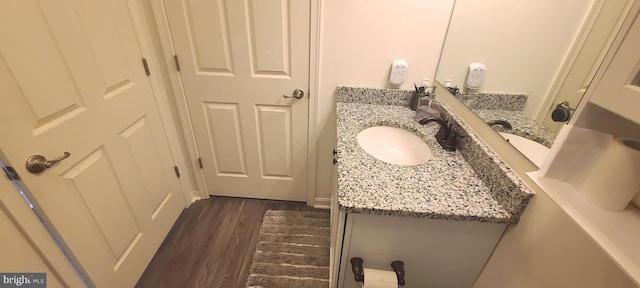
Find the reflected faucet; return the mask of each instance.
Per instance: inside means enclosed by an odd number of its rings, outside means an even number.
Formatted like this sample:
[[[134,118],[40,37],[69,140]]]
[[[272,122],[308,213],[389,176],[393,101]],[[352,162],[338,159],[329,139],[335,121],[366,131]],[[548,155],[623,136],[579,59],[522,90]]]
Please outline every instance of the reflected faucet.
[[[512,125],[508,122],[504,120],[493,120],[486,123],[490,126],[496,126],[494,125],[502,126],[503,128],[511,130],[512,129]]]
[[[457,134],[454,129],[449,126],[444,119],[440,118],[426,118],[419,121],[419,125],[425,125],[431,122],[435,122],[439,124],[440,128],[435,136],[438,144],[444,149],[448,151],[455,151],[457,143]]]

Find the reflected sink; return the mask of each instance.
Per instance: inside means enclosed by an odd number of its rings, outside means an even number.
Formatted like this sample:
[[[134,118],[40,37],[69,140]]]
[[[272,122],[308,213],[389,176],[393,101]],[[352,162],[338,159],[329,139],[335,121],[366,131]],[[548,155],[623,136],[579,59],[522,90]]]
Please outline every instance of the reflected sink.
[[[363,148],[363,150],[377,159],[387,163],[404,166],[414,166],[424,163],[433,157],[430,148],[422,139],[408,131],[400,128],[384,126],[376,126],[364,130],[357,135],[358,144]]]
[[[513,134],[500,132],[501,136],[502,136],[506,139],[516,148],[537,166],[541,167],[550,149],[543,145],[539,143],[523,137]]]

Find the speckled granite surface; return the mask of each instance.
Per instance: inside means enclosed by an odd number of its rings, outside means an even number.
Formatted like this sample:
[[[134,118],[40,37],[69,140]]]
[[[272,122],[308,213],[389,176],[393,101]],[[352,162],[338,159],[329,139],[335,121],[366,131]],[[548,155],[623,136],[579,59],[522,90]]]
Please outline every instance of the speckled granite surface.
[[[435,141],[434,136],[439,127],[434,122],[426,126],[421,126],[413,120],[414,112],[405,107],[409,101],[403,103],[392,96],[393,100],[386,100],[379,92],[387,89],[347,86],[338,86],[337,116],[338,134],[337,156],[338,182],[338,200],[341,210],[352,213],[361,213],[454,220],[502,223],[515,223],[530,200],[533,194],[509,167],[474,134],[465,132],[469,128],[455,116],[451,116],[452,111],[444,105],[440,109],[447,118],[452,120],[462,136],[458,152],[449,152],[442,149]],[[399,127],[412,132],[422,138],[431,148],[434,157],[425,164],[410,167],[388,164],[374,158],[362,150],[357,143],[357,134],[368,127],[380,125]],[[350,103],[339,103],[346,99],[350,99]],[[396,103],[403,106],[388,106]],[[356,99],[362,99],[363,103],[358,103]],[[354,91],[358,97],[352,97]]]
[[[505,120],[513,126],[511,130],[496,126],[493,128],[500,132],[505,132],[515,134],[537,142],[550,148],[556,137],[555,133],[527,116],[522,111],[528,97],[526,93],[518,92],[464,92],[454,95],[459,99],[468,107],[472,110],[481,118],[487,122],[495,120]]]
[[[507,223],[511,222],[510,215],[492,196],[488,188],[477,176],[459,152],[449,152],[442,149],[436,142],[434,136],[439,126],[434,122],[423,127],[413,120],[414,111],[402,106],[389,106],[358,103],[337,103],[337,120],[338,142],[337,148],[338,190],[338,201],[341,210],[352,213],[359,213],[430,218],[439,219]],[[358,145],[356,137],[359,132],[371,126],[390,126],[403,128],[421,137],[432,150],[433,158],[424,164],[413,166],[401,166],[385,163],[368,154]]]
[[[383,105],[408,106],[414,91],[415,90],[407,89],[390,89],[374,87],[340,85],[337,88],[337,102],[348,103],[357,103]]]
[[[462,92],[454,95],[459,99],[468,107],[473,110],[478,109],[513,110],[522,111],[525,105],[528,97],[526,93],[520,92],[497,92],[484,91],[480,92]]]
[[[472,109],[479,117],[487,122],[495,120],[503,120],[507,121],[512,125],[512,129],[493,128],[501,132],[505,132],[515,134],[537,142],[550,148],[555,140],[556,136],[554,132],[539,124],[534,120],[525,115],[522,111],[498,110],[492,110]]]
[[[443,116],[449,123],[453,123],[454,129],[459,132],[458,150],[463,156],[479,177],[487,186],[493,196],[501,205],[511,215],[513,223],[517,222],[527,205],[535,194],[504,161],[477,136],[446,104],[439,102],[441,112]]]

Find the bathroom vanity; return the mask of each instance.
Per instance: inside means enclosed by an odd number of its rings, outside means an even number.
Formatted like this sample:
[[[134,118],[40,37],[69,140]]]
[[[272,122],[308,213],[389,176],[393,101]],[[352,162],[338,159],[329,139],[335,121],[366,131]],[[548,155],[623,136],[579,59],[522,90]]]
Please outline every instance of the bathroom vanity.
[[[354,257],[363,258],[365,268],[391,270],[390,263],[398,259],[405,263],[407,287],[471,287],[479,274],[508,224],[516,223],[533,194],[519,178],[442,103],[437,106],[444,118],[459,134],[457,151],[446,151],[437,144],[434,136],[440,127],[435,123],[421,125],[413,118],[415,113],[406,106],[412,91],[344,86],[338,87],[337,126],[338,139],[335,154],[332,199],[332,287],[362,287],[354,279],[349,260]],[[371,156],[360,147],[356,139],[361,131],[374,126],[396,127],[409,131],[424,140],[431,150],[432,158],[423,164],[411,166],[403,166],[386,163]]]

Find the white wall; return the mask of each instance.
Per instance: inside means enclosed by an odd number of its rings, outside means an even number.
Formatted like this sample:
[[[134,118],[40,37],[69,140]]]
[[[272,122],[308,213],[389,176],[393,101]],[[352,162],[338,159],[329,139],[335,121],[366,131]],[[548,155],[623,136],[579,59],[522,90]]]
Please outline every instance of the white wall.
[[[335,89],[338,84],[347,84],[385,87],[387,83],[391,62],[398,58],[407,60],[409,66],[407,80],[401,87],[412,87],[414,82],[419,84],[424,77],[434,79],[436,69],[454,0],[405,0],[401,1],[389,0],[322,0],[319,86],[317,117],[318,140],[317,145],[318,155],[316,169],[316,197],[328,198],[330,193],[332,151],[335,147],[336,135],[335,110]]]
[[[632,280],[613,263],[604,253],[566,213],[548,196],[543,192],[538,192],[525,211],[519,223],[511,226],[503,236],[493,254],[475,284],[473,288],[504,288],[519,287],[523,288],[552,287],[566,287],[597,288],[606,287],[627,288],[636,287]]]
[[[467,107],[449,93],[442,93],[438,96],[455,110],[459,117],[503,159],[508,159],[508,164],[536,193],[517,224],[510,226],[501,239],[475,284],[474,288],[535,288],[542,287],[557,288],[572,287],[591,288],[614,287],[619,288],[635,287],[631,281],[604,253],[590,238],[555,202],[528,177],[525,172],[537,170],[536,166],[528,160]]]
[[[485,91],[498,91],[525,92],[529,94],[529,99],[523,111],[534,119],[549,91],[594,1],[590,0],[567,0],[563,1],[547,0],[523,0],[515,1],[493,0],[457,0],[437,77],[443,84],[445,78],[453,79],[455,84],[461,87],[464,82],[468,65],[474,62],[483,62],[487,67],[487,80],[480,90]]]

